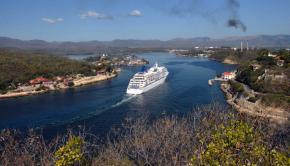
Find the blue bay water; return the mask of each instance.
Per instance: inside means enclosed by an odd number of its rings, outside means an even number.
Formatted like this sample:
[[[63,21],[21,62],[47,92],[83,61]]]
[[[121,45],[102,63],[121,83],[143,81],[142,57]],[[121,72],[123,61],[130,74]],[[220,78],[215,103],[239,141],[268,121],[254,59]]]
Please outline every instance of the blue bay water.
[[[192,110],[193,106],[210,104],[213,100],[225,104],[225,98],[218,85],[209,86],[207,80],[224,71],[232,70],[236,67],[205,59],[186,57],[180,57],[167,53],[145,53],[137,56],[150,60],[150,66],[156,62],[167,67],[169,72],[169,75],[165,83],[160,86],[149,91],[144,94],[136,96],[129,96],[125,94],[129,80],[136,72],[140,71],[141,67],[136,67],[124,68],[118,77],[113,79],[86,86],[59,91],[50,92],[45,94],[11,99],[0,100],[0,129],[7,128],[14,128],[25,131],[29,128],[41,128],[48,135],[54,135],[59,132],[61,132],[68,128],[74,128],[78,126],[84,126],[96,135],[101,135],[106,133],[113,127],[118,127],[125,118],[134,118],[146,114],[157,117],[165,113],[182,115],[187,113]]]

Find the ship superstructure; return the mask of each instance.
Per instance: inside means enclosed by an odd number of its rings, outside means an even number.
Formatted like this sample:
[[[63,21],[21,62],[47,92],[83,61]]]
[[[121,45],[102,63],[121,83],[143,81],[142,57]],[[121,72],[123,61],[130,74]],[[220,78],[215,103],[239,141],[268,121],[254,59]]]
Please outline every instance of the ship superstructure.
[[[169,73],[166,68],[162,66],[158,66],[157,62],[156,64],[147,71],[144,71],[136,73],[130,81],[127,89],[127,93],[130,94],[141,94],[163,83]]]

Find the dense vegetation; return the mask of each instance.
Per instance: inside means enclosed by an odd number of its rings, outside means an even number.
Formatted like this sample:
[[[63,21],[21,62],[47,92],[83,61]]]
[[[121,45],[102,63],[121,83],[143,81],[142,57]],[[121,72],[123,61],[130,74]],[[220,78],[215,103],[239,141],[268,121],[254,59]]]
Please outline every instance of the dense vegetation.
[[[288,72],[290,72],[290,68],[281,70],[277,69],[276,71],[275,68],[271,74],[275,75],[281,75],[282,73],[287,74],[283,80],[275,80],[275,76],[274,79],[263,79],[258,77],[261,76],[265,73],[265,68],[257,69],[259,70],[254,70],[249,66],[244,66],[239,68],[239,71],[237,76],[237,80],[246,84],[256,91],[266,93],[282,94],[290,96],[290,89],[289,91],[290,86],[288,82],[288,75],[290,76]]]
[[[277,106],[287,108],[289,108],[290,104],[290,64],[290,52],[286,50],[282,50],[274,52],[273,54],[278,55],[275,57],[268,56],[268,50],[263,49],[258,52],[258,56],[254,60],[242,63],[240,65],[238,69],[237,79],[238,81],[247,85],[252,89],[261,94],[255,97],[261,98],[263,103],[267,105]],[[277,65],[277,61],[283,61],[282,66]],[[254,66],[259,66],[258,68],[254,69],[253,65]]]
[[[280,50],[276,53],[279,55],[281,55],[281,59],[285,60],[285,67],[288,67],[289,69],[290,65],[290,51],[288,50],[283,49],[281,50]]]
[[[145,117],[132,121],[126,121],[121,129],[112,131],[107,140],[101,141],[97,141],[95,137],[87,133],[82,133],[74,134],[71,132],[63,137],[58,137],[49,142],[45,142],[42,137],[31,132],[25,138],[15,131],[9,130],[2,131],[0,135],[0,165],[78,165],[100,165],[104,166],[115,165],[127,166],[134,165],[290,165],[289,136],[289,126],[278,127],[276,128],[268,126],[268,121],[263,119],[256,119],[232,112],[225,111],[226,108],[217,104],[213,104],[209,106],[195,109],[192,113],[184,117],[168,116],[152,121]]]
[[[43,76],[49,78],[56,76],[63,76],[71,74],[83,74],[88,75],[92,74],[92,70],[94,67],[85,63],[86,62],[81,62],[57,56],[49,55],[35,54],[24,52],[26,53],[5,50],[1,48],[0,53],[0,91],[4,90],[9,86],[15,87],[19,83],[24,83],[38,76]]]
[[[264,54],[260,53],[258,57],[254,60],[250,62],[246,63],[242,63],[238,69],[237,81],[238,80],[248,85],[255,90],[261,92],[274,93],[279,94],[290,95],[289,86],[290,86],[288,81],[290,77],[290,68],[287,66],[289,65],[290,53],[289,51],[279,51],[283,54],[278,54],[284,61],[284,66],[280,67],[276,65],[276,61],[273,57],[265,56]],[[268,75],[278,75],[285,74],[287,78],[285,78],[283,82],[283,80],[276,81],[272,79],[259,79],[259,76],[261,76],[265,73],[265,69],[269,71],[270,71]],[[258,64],[261,66],[258,70],[253,70],[251,64]]]
[[[223,61],[226,59],[229,59],[233,61],[238,63],[243,62],[247,62],[252,60],[256,58],[259,52],[259,50],[251,50],[242,52],[233,50],[225,49],[220,49],[216,50],[208,57],[222,62]]]
[[[229,85],[230,83],[233,92],[236,93],[243,93],[244,91],[244,90],[243,86],[239,83],[235,81],[229,80]]]

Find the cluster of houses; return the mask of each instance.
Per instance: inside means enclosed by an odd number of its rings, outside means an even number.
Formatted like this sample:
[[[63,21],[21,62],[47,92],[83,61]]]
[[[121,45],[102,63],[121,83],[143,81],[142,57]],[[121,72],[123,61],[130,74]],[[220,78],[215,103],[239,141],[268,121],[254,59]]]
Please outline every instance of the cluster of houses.
[[[206,47],[201,47],[197,46],[190,50],[177,49],[173,49],[167,50],[169,53],[173,53],[179,56],[193,56],[197,57],[206,58],[208,57],[217,51],[224,50],[232,50],[237,51],[237,49],[236,48],[228,47],[212,47],[214,46]]]
[[[275,54],[273,54],[269,52],[267,56],[270,57],[274,58],[276,62],[276,65],[282,67],[284,66],[284,62],[286,62],[282,59],[280,58],[282,57]]]
[[[282,67],[283,67],[285,62],[282,58],[281,60],[281,56],[274,54],[273,54],[269,52],[267,55],[264,56],[266,56],[274,58],[275,61],[277,66]],[[254,63],[249,66],[253,69],[251,70],[254,70],[255,71],[261,68],[262,66],[262,65],[258,63]]]
[[[135,66],[149,64],[147,63],[149,62],[144,59],[139,58],[133,55],[128,55],[124,57],[120,57],[118,58],[116,57],[112,58],[112,62],[113,66]]]
[[[40,85],[49,89],[63,88],[68,87],[73,85],[73,81],[74,77],[72,76],[59,76],[52,78],[54,79],[49,79],[41,76],[39,77],[38,77],[29,81],[29,85],[35,87],[40,86]],[[81,76],[77,76],[75,77],[79,77]]]
[[[115,59],[113,59],[113,65],[118,66],[135,66],[148,64],[148,61],[145,60],[137,57],[133,55],[127,55],[127,56]]]
[[[143,65],[148,64],[148,61],[139,58],[133,55],[129,55],[121,57],[111,57],[107,55],[102,55],[99,59],[91,63],[97,66],[103,66],[107,65],[120,66],[130,66]]]
[[[144,65],[148,63],[142,59],[132,59],[134,60],[130,60],[128,63],[129,66]]]

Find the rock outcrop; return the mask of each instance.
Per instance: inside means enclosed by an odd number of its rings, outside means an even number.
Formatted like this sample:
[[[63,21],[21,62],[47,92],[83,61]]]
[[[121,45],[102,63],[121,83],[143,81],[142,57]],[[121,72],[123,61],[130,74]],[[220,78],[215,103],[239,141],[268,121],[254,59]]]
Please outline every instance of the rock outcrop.
[[[234,107],[236,109],[240,112],[246,113],[251,115],[253,116],[257,116],[267,118],[271,119],[270,120],[279,124],[282,124],[289,123],[290,113],[286,110],[284,108],[274,107],[264,106],[259,99],[255,102],[251,102],[247,100],[247,98],[237,95],[239,94],[235,94],[229,89],[231,89],[230,85],[226,82],[225,82],[221,84],[221,88],[222,90],[225,94],[227,99],[227,103]]]
[[[225,58],[223,61],[223,63],[228,64],[238,64],[238,62],[235,62],[237,61],[229,58]]]

